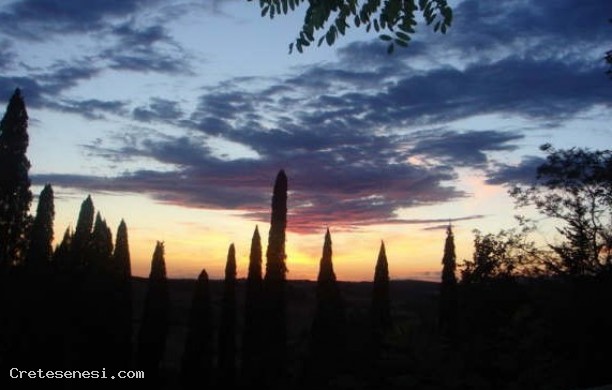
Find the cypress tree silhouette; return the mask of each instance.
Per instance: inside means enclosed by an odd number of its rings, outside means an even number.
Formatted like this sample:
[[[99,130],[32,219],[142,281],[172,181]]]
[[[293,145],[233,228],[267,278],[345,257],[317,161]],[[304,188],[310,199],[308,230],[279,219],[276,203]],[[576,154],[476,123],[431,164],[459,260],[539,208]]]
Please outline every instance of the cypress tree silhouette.
[[[69,227],[65,231],[62,239],[60,243],[56,247],[53,253],[52,258],[52,264],[55,270],[64,270],[72,264],[70,257],[72,253],[71,246],[72,248],[72,243],[73,235]]]
[[[286,257],[285,250],[285,233],[287,221],[287,199],[288,181],[284,170],[280,170],[276,178],[273,190],[271,220],[266,257],[266,273],[264,279],[265,319],[264,332],[265,342],[264,353],[265,387],[270,389],[283,388],[286,377],[286,299],[285,295],[287,270],[285,262]]]
[[[50,264],[53,252],[52,243],[54,234],[53,229],[53,221],[55,216],[53,190],[50,184],[46,184],[39,197],[36,216],[33,223],[30,235],[30,242],[26,265],[32,270],[36,272],[47,269]]]
[[[262,276],[262,250],[260,234],[257,225],[252,238],[250,252],[248,273],[246,283],[246,291],[244,313],[244,330],[242,340],[242,373],[243,385],[255,388],[261,388],[261,380],[262,334],[262,285],[263,281]]]
[[[382,241],[376,265],[373,286],[371,312],[372,333],[375,351],[373,352],[378,352],[384,334],[388,331],[391,326],[391,316],[389,290],[389,274],[385,246]]]
[[[49,367],[57,367],[57,352],[62,350],[63,341],[57,337],[62,331],[57,325],[57,311],[54,305],[58,302],[50,265],[52,250],[54,209],[52,188],[48,183],[42,191],[38,202],[37,213],[30,234],[30,241],[29,248],[25,263],[26,269],[26,279],[21,282],[24,289],[21,295],[23,311],[20,327],[20,335],[22,339],[22,362],[34,366]]]
[[[439,324],[441,334],[444,339],[453,344],[456,340],[457,322],[458,309],[457,292],[456,261],[454,238],[451,226],[449,223],[444,249],[444,254],[442,260],[443,265],[440,289]]]
[[[0,122],[0,271],[6,267],[23,263],[27,248],[27,239],[26,235],[31,219],[28,214],[32,197],[30,189],[30,180],[28,174],[30,163],[26,155],[29,142],[29,137],[27,132],[28,118],[25,103],[19,88],[17,88],[9,101],[5,114]]]
[[[87,249],[90,243],[94,219],[94,206],[90,195],[88,195],[86,199],[82,202],[75,230],[72,239],[70,260],[73,261],[68,270],[72,272],[84,269],[87,262]]]
[[[80,364],[84,367],[105,365],[110,368],[117,368],[117,355],[115,339],[117,308],[114,294],[116,293],[111,272],[111,258],[113,249],[112,234],[105,221],[98,211],[90,238],[85,250],[85,268],[81,277],[82,287],[82,316],[84,337],[85,341],[81,342],[82,348]]]
[[[192,299],[188,327],[188,331],[181,363],[181,378],[184,389],[204,389],[211,385],[214,352],[213,345],[213,317],[209,283],[208,275],[205,269],[203,269],[197,279]]]
[[[131,359],[132,314],[132,296],[131,273],[131,264],[128,239],[127,226],[124,220],[122,219],[117,230],[116,241],[114,252],[111,261],[112,284],[113,288],[110,292],[113,300],[112,307],[114,308],[113,335],[116,352],[117,367],[128,367]]]
[[[321,388],[328,386],[330,381],[342,370],[342,359],[345,346],[345,310],[344,305],[334,271],[332,260],[332,243],[329,229],[327,229],[325,236],[316,288],[317,304],[311,331],[310,349],[304,373],[304,383]]]
[[[218,361],[219,381],[219,386],[226,389],[233,388],[235,384],[236,360],[236,266],[235,249],[234,244],[231,244],[228,251],[227,260],[225,271],[224,287],[221,316],[221,321],[219,331]]]
[[[111,258],[113,251],[112,234],[105,220],[101,216],[100,212],[97,212],[90,240],[86,250],[87,262],[86,266],[92,269],[93,272],[100,273],[104,272],[106,277],[110,273],[112,262]]]
[[[138,336],[138,342],[136,356],[136,366],[145,371],[148,379],[153,383],[159,385],[158,381],[161,377],[160,366],[165,353],[169,316],[170,305],[168,285],[164,253],[164,244],[158,241],[153,255],[141,323]]]

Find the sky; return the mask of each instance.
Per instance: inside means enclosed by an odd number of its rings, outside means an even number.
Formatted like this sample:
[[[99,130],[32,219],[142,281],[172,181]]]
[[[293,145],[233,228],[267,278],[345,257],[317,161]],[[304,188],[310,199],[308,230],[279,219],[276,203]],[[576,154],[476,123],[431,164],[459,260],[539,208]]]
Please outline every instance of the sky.
[[[52,183],[55,195],[55,237],[58,241],[68,227],[74,228],[81,203],[90,193],[95,206],[114,232],[122,218],[127,222],[134,276],[147,276],[156,240],[165,242],[168,276],[175,278],[195,278],[204,267],[212,278],[221,278],[230,243],[235,243],[239,277],[245,277],[252,233],[257,225],[265,248],[269,228],[271,193],[276,174],[283,168],[289,179],[287,259],[288,279],[316,279],[325,230],[331,229],[336,276],[341,280],[371,280],[381,240],[385,242],[391,279],[439,280],[447,224],[453,225],[458,262],[472,257],[474,229],[492,233],[516,226],[513,215],[531,211],[515,209],[507,190],[513,185],[530,183],[544,157],[538,146],[548,142],[557,148],[609,149],[612,145],[612,82],[605,73],[604,53],[612,48],[612,2],[603,0],[562,0],[452,1],[454,20],[445,36],[420,23],[409,47],[388,55],[383,40],[354,27],[332,47],[323,46],[289,54],[288,47],[299,32],[303,10],[271,20],[260,16],[259,3],[240,0],[1,0],[0,5],[0,95],[7,103],[15,88],[20,87],[28,108],[32,189],[37,195],[45,183]],[[538,238],[544,243],[554,241],[554,221],[539,218]]]

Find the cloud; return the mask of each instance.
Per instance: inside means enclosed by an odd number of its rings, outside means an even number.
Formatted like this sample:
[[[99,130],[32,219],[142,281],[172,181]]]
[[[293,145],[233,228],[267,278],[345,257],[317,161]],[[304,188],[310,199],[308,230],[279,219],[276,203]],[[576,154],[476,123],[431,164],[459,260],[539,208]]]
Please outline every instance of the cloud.
[[[290,157],[279,153],[260,159],[236,159],[229,161],[213,156],[211,149],[196,138],[166,136],[162,139],[143,139],[135,146],[128,146],[130,157],[151,159],[177,168],[167,172],[142,170],[109,178],[67,175],[46,175],[33,177],[34,182],[50,182],[56,185],[93,191],[107,191],[145,193],[162,202],[191,207],[242,210],[246,216],[265,221],[269,219],[269,206],[273,175],[282,167],[289,174],[291,221],[291,229],[297,231],[311,231],[327,224],[343,228],[382,223],[411,223],[397,218],[395,212],[398,208],[443,202],[463,196],[462,192],[441,183],[455,178],[454,172],[443,167],[427,168],[404,164],[389,164],[385,157],[370,159],[367,165],[358,159],[339,164],[338,159],[344,151],[295,152]],[[90,153],[98,152],[109,160],[113,150],[89,144]],[[129,153],[126,148],[113,151],[120,157]],[[393,150],[387,150],[384,154],[394,154]]]
[[[496,151],[509,151],[516,150],[517,146],[512,144],[511,142],[523,139],[524,135],[513,132],[505,132],[490,130],[465,132],[461,133],[453,130],[446,130],[437,132],[426,132],[412,136],[416,141],[414,146],[411,151],[418,155],[424,155],[430,158],[439,159],[453,165],[462,166],[483,167],[488,161],[487,152]]]
[[[0,32],[20,38],[44,40],[53,34],[76,33],[90,31],[101,28],[109,17],[119,17],[131,15],[147,2],[142,0],[90,0],[85,4],[79,0],[18,0],[3,8],[0,12]]]
[[[192,207],[240,210],[257,220],[268,220],[272,178],[281,167],[288,172],[290,183],[290,228],[299,231],[318,231],[327,225],[348,229],[363,225],[416,222],[397,217],[398,209],[449,202],[467,196],[454,185],[458,178],[457,167],[471,167],[486,171],[489,185],[527,182],[540,160],[528,156],[517,166],[494,163],[496,155],[515,151],[529,130],[492,124],[486,129],[455,128],[456,122],[484,116],[506,119],[529,119],[538,124],[559,125],[597,106],[609,106],[612,93],[596,54],[602,43],[610,42],[608,22],[593,22],[612,14],[612,4],[563,0],[555,2],[513,1],[494,3],[466,0],[456,6],[454,26],[446,36],[419,32],[409,48],[388,56],[381,41],[351,43],[338,50],[338,61],[291,69],[291,74],[265,78],[236,78],[202,90],[194,110],[185,112],[178,102],[160,98],[151,99],[147,104],[127,110],[127,102],[64,102],[76,111],[118,112],[153,126],[157,123],[173,126],[178,135],[152,135],[118,140],[115,146],[85,145],[91,155],[114,161],[152,160],[168,167],[168,172],[142,169],[107,178],[69,175],[38,176],[33,179],[85,190],[145,193],[162,202]],[[131,22],[134,11],[101,12],[108,17],[121,14],[123,19],[109,22],[101,16],[94,20],[112,39],[97,57],[109,68],[128,71],[187,72],[188,58],[162,25],[150,20]],[[61,64],[40,81],[24,79],[44,104],[42,88],[74,85],[96,74],[97,69],[84,67],[82,73],[71,69],[69,64]],[[211,139],[254,151],[257,158],[219,157]],[[0,87],[16,80],[0,78]],[[446,221],[434,218],[426,223],[440,224]],[[133,9],[142,3],[131,1]],[[456,220],[482,217],[464,216]]]
[[[486,182],[489,184],[510,185],[522,184],[525,185],[530,185],[535,183],[537,174],[537,168],[545,162],[545,158],[534,156],[527,156],[517,165],[497,164],[489,170]]]
[[[139,26],[136,20],[133,18],[127,22],[110,27],[110,34],[118,40],[99,55],[100,60],[106,62],[110,68],[117,70],[146,72],[190,74],[189,57],[182,48],[169,34],[163,26],[156,24]]]
[[[160,98],[152,98],[147,106],[136,107],[133,111],[132,114],[135,120],[146,122],[150,122],[156,120],[178,120],[184,115],[177,102],[172,101]]]

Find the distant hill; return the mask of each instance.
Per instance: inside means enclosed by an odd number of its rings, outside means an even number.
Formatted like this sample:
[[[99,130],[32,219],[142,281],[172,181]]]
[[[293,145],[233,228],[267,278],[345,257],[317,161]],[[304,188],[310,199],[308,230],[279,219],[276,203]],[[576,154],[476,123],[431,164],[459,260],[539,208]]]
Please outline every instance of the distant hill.
[[[390,287],[392,310],[397,324],[405,320],[415,321],[422,325],[434,324],[437,314],[437,299],[439,283],[426,281],[408,280],[391,280]],[[195,279],[170,279],[169,282],[172,308],[170,330],[168,337],[165,365],[171,372],[177,369],[183,352],[186,334],[186,327],[188,319]],[[315,307],[315,298],[316,281],[300,280],[289,280],[287,292],[288,304],[288,329],[289,341],[297,351],[305,344],[310,328]],[[364,324],[370,306],[372,282],[339,282],[342,294],[347,306],[348,317],[354,331],[358,332]],[[134,331],[138,332],[147,284],[147,278],[133,277],[134,314]],[[211,280],[210,285],[214,308],[215,322],[218,327],[219,314],[223,285],[223,280]],[[237,286],[238,309],[238,335],[242,334],[245,279],[240,279]]]

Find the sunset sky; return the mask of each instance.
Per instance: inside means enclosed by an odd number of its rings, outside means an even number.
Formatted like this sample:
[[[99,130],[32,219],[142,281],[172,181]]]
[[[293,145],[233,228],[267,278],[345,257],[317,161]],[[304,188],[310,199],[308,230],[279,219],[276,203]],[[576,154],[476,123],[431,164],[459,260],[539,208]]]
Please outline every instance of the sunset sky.
[[[422,23],[410,46],[387,56],[385,42],[354,27],[332,47],[308,48],[303,54],[287,52],[301,25],[301,12],[273,19],[261,18],[258,3],[244,0],[2,0],[0,4],[0,96],[6,104],[16,86],[22,88],[29,114],[31,176],[35,195],[47,181],[55,187],[55,237],[60,240],[66,227],[75,225],[81,201],[89,194],[114,233],[122,217],[127,222],[134,275],[147,276],[156,240],[165,241],[168,276],[194,279],[204,266],[213,278],[221,278],[229,244],[236,245],[239,278],[245,276],[251,237],[257,224],[266,248],[273,180],[281,168],[289,177],[287,260],[290,279],[316,278],[326,227],[331,228],[336,274],[340,280],[371,280],[380,242],[385,241],[392,279],[439,280],[446,225],[452,220],[459,261],[471,257],[474,228],[488,233],[515,226],[513,204],[507,193],[509,185],[531,181],[543,156],[538,147],[548,141],[556,147],[612,148],[612,81],[605,74],[604,53],[612,48],[612,2],[604,0],[563,0],[453,1],[454,21],[447,35],[435,34]],[[543,220],[536,236],[544,243],[554,241],[552,221]]]

